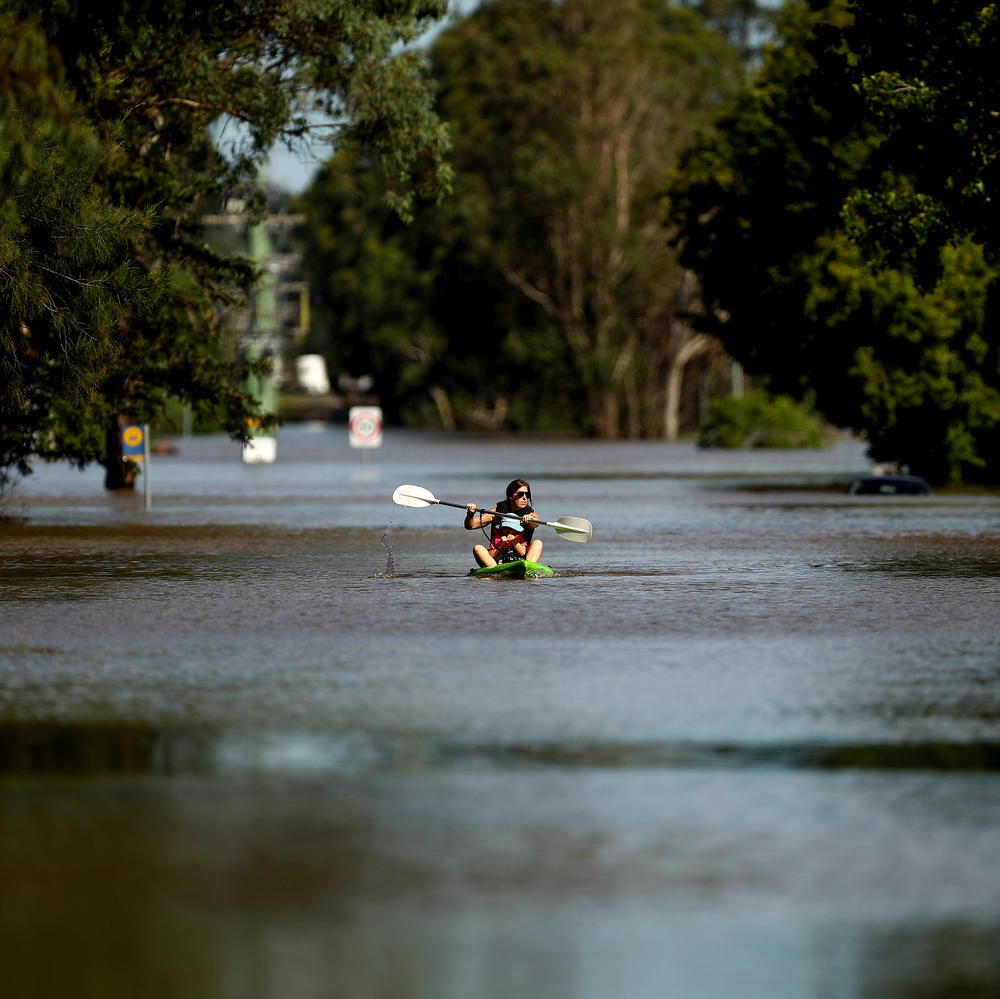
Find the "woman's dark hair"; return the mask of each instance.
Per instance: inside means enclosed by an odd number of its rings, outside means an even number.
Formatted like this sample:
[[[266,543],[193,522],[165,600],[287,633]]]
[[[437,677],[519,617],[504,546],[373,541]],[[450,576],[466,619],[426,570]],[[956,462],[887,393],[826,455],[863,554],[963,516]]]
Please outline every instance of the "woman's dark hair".
[[[506,488],[506,498],[511,499],[517,490],[522,487],[526,488],[528,492],[529,505],[531,501],[531,489],[529,483],[523,479],[519,478],[510,482]]]

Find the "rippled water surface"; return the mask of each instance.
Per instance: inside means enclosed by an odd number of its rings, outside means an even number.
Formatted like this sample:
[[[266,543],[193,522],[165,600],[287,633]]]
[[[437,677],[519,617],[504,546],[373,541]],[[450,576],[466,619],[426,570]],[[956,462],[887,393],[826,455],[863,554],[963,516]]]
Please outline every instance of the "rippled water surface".
[[[520,997],[732,999],[998,996],[1000,981],[1000,494],[940,492],[928,497],[846,496],[846,483],[868,467],[858,444],[815,452],[703,453],[687,445],[475,440],[393,432],[365,464],[340,427],[284,429],[275,466],[246,466],[224,438],[184,438],[152,464],[153,505],[103,492],[101,472],[43,466],[12,493],[0,531],[0,943],[5,993],[13,996],[502,999]],[[395,485],[419,483],[447,502],[492,504],[512,476],[528,477],[542,517],[581,516],[594,522],[593,540],[575,545],[542,528],[552,578],[526,581],[467,578],[477,534],[463,531],[460,509],[393,507]]]

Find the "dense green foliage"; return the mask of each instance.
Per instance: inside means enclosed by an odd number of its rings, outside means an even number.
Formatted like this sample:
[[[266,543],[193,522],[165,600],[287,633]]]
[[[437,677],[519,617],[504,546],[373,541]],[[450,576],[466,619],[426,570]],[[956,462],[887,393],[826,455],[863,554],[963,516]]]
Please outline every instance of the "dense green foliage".
[[[418,196],[438,197],[448,186],[447,135],[433,111],[421,53],[392,50],[444,12],[443,1],[252,0],[239,6],[214,0],[93,4],[72,0],[0,0],[0,75],[7,84],[0,116],[4,147],[0,196],[0,267],[4,267],[0,356],[12,378],[0,411],[0,476],[34,452],[88,462],[105,453],[111,481],[123,471],[114,454],[119,419],[152,421],[171,398],[180,398],[240,437],[257,413],[257,401],[240,388],[246,373],[220,319],[221,308],[245,295],[255,280],[249,261],[210,250],[199,217],[254,171],[276,140],[307,141],[312,131],[352,138],[378,160],[387,179],[386,196],[397,212],[408,217]]]
[[[466,218],[465,176],[456,174],[456,196],[409,227],[384,206],[384,183],[366,156],[346,151],[334,157],[303,200],[307,216],[305,258],[313,299],[313,322],[306,348],[325,354],[331,370],[353,376],[372,375],[387,420],[432,426],[490,428],[508,416],[503,404],[494,412],[494,399],[515,399],[515,424],[530,425],[530,411],[535,403],[542,422],[557,409],[546,404],[544,379],[522,378],[497,361],[508,329],[521,330],[525,324],[499,276],[486,269],[478,249],[475,220]],[[541,429],[566,429],[566,423]]]
[[[743,73],[734,49],[695,13],[665,0],[508,0],[486,4],[442,33],[431,51],[441,114],[452,128],[456,194],[444,208],[404,231],[380,209],[381,193],[364,158],[341,156],[309,191],[311,281],[319,299],[317,313],[336,334],[331,363],[378,376],[377,389],[390,413],[421,421],[436,413],[444,425],[580,430],[602,436],[662,436],[667,422],[669,373],[693,334],[682,319],[695,287],[677,263],[662,221],[658,193],[663,179],[696,128],[707,124],[739,84]]]
[[[698,325],[719,337],[749,371],[769,376],[774,389],[800,395],[811,391],[827,418],[866,434],[873,458],[898,462],[934,481],[1000,481],[1000,341],[996,321],[1000,235],[997,198],[1000,96],[994,59],[1000,41],[997,4],[915,0],[903,9],[872,0],[788,1],[781,23],[781,43],[771,51],[754,86],[714,134],[684,159],[671,190],[671,207],[681,223],[682,259],[700,275],[706,305]]]
[[[442,32],[429,56],[438,88],[435,106],[423,54],[394,48],[443,12],[444,0],[252,0],[248,4],[127,2],[97,7],[74,0],[0,1],[0,481],[36,454],[121,467],[113,452],[119,420],[152,421],[172,399],[182,399],[238,437],[258,412],[221,310],[248,295],[255,277],[250,262],[208,246],[200,217],[251,175],[275,141],[337,136],[339,151],[304,200],[318,327],[311,342],[339,371],[374,374],[388,417],[451,426],[584,431],[605,437],[672,434],[684,367],[725,347],[776,392],[812,399],[829,420],[867,435],[874,459],[900,463],[934,481],[1000,481],[1000,338],[996,324],[1000,238],[997,199],[1000,91],[992,60],[1000,41],[1000,13],[992,2],[913,0],[903,11],[871,0],[786,0],[777,35],[750,87],[734,101],[763,20],[753,0],[494,0]],[[454,198],[409,225],[418,196],[438,198],[451,183],[444,118],[451,123],[456,171]]]
[[[734,396],[714,400],[709,407],[709,412],[698,438],[699,446],[707,448],[815,448],[823,446],[825,439],[823,422],[800,403],[786,396],[772,396],[762,390],[756,390],[739,397]]]
[[[118,164],[115,147],[100,142],[96,133],[76,111],[36,24],[0,16],[0,69],[4,84],[0,100],[0,363],[0,486],[12,471],[26,472],[32,454],[60,454],[64,446],[82,461],[97,460],[104,450],[104,428],[89,434],[74,415],[93,404],[96,385],[119,351],[123,314],[141,314],[145,297],[156,293],[156,282],[142,274],[132,258],[150,226],[147,215],[109,205],[100,195],[98,177]],[[67,428],[60,443],[47,431],[61,423]]]

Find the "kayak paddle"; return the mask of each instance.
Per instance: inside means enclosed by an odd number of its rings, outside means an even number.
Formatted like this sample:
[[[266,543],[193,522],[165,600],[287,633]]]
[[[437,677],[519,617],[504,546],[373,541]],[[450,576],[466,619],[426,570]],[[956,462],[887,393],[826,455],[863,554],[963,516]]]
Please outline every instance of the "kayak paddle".
[[[439,500],[428,489],[415,485],[401,485],[394,491],[392,499],[395,504],[406,507],[423,508],[436,504],[449,506],[459,509],[467,509],[466,505]],[[567,540],[583,543],[589,541],[592,535],[592,524],[585,519],[574,517],[562,517],[552,522],[539,521],[539,525],[550,527]],[[477,509],[475,513],[496,515],[496,511],[485,509]]]

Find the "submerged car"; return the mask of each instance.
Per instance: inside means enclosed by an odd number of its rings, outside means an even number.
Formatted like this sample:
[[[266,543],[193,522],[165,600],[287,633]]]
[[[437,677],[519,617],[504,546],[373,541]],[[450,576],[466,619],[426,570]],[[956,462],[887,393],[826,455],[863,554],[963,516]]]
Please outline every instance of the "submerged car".
[[[871,475],[854,478],[849,485],[847,491],[848,495],[926,495],[931,491],[926,481],[918,476],[904,475]]]

